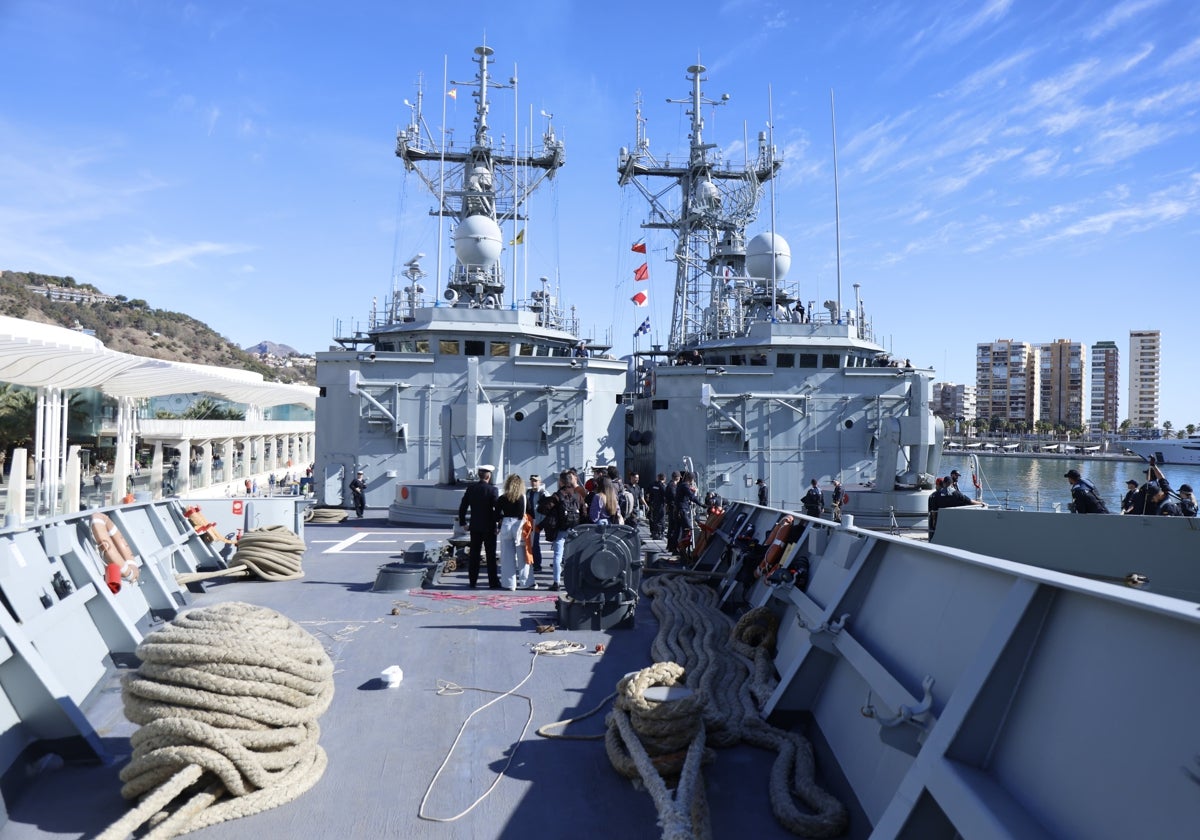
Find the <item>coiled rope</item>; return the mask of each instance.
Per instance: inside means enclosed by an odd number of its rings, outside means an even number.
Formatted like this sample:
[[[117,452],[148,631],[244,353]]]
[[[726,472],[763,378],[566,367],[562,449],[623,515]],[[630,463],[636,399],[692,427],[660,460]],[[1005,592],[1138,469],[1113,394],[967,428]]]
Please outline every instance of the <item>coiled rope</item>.
[[[146,638],[136,651],[143,664],[123,680],[122,696],[126,718],[142,727],[132,736],[133,758],[120,774],[124,799],[143,799],[138,806],[100,835],[100,840],[117,840],[128,836],[149,820],[156,827],[145,837],[164,840],[189,831],[267,810],[292,800],[311,788],[324,772],[328,758],[318,743],[318,718],[329,706],[334,692],[333,665],[320,643],[299,625],[268,608],[234,602],[188,611]]]
[[[305,522],[310,522],[314,524],[332,524],[341,522],[348,518],[349,511],[340,508],[326,507],[310,507],[305,512],[303,517]]]
[[[628,778],[641,781],[650,793],[659,814],[659,824],[664,840],[705,840],[711,836],[708,806],[700,764],[713,760],[711,751],[707,750],[701,698],[693,692],[682,698],[656,703],[645,697],[645,690],[653,686],[669,687],[682,684],[684,669],[674,662],[661,662],[619,680],[614,708],[607,719],[609,726],[605,741],[606,751],[615,769]]]
[[[302,560],[305,549],[304,540],[284,526],[275,525],[245,532],[237,543],[237,549],[227,569],[204,572],[176,574],[176,581],[182,584],[223,576],[245,576],[252,575],[264,580],[276,581],[303,578]]]
[[[704,741],[715,746],[729,746],[741,742],[775,751],[778,755],[771,772],[769,790],[773,813],[784,827],[796,835],[811,837],[835,837],[846,831],[847,815],[844,806],[815,782],[815,765],[811,745],[802,735],[775,728],[762,719],[759,705],[775,688],[770,658],[775,632],[772,619],[755,610],[736,626],[720,609],[718,592],[685,576],[663,575],[644,582],[643,591],[652,598],[652,608],[661,625],[650,652],[657,662],[672,664],[688,675],[687,686],[696,694]],[[665,838],[673,836],[679,812],[691,812],[691,805],[683,799],[683,776],[674,803],[662,803],[655,797]],[[625,747],[636,760],[644,751],[630,726],[630,734],[620,731]],[[653,794],[657,782],[639,766],[641,777]],[[620,728],[623,719],[614,712],[612,723]],[[703,786],[698,784],[693,795],[702,796]],[[709,831],[708,827],[693,827],[692,831]],[[754,662],[753,672],[742,657]]]

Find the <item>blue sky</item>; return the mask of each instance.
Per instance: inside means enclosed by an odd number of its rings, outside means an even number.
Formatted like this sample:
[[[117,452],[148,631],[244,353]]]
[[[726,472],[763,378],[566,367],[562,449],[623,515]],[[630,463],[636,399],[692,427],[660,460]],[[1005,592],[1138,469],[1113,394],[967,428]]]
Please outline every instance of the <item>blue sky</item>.
[[[411,255],[435,250],[428,198],[394,156],[394,137],[424,72],[428,122],[438,123],[444,60],[454,81],[473,77],[472,48],[487,40],[502,78],[518,66],[520,109],[552,112],[568,161],[553,185],[538,192],[528,244],[529,276],[557,274],[588,335],[611,336],[618,353],[632,350],[632,333],[647,314],[665,343],[671,308],[669,242],[650,236],[650,306],[639,310],[629,303],[643,203],[616,183],[617,150],[634,142],[633,100],[641,90],[652,150],[661,157],[687,147],[683,109],[664,100],[688,95],[685,67],[699,60],[709,68],[705,94],[732,100],[707,116],[707,137],[738,161],[742,138],[765,127],[771,110],[785,168],[776,190],[776,228],[792,244],[792,272],[805,300],[837,295],[829,90],[836,92],[844,302],[857,282],[878,336],[897,356],[936,368],[940,380],[974,382],[974,345],[1002,337],[1035,342],[1115,340],[1126,358],[1130,329],[1161,329],[1164,349],[1161,420],[1200,423],[1200,398],[1192,384],[1197,353],[1195,301],[1200,232],[1200,6],[1190,0],[914,2],[716,2],[712,3],[550,2],[502,5],[258,0],[251,2],[2,0],[0,38],[6,70],[0,90],[0,267],[65,275],[203,319],[241,346],[269,338],[309,353],[327,347],[336,327],[360,324]],[[450,102],[448,122],[462,131],[469,125],[469,98]],[[512,100],[499,99],[495,134],[511,134]],[[750,233],[768,228],[766,213]]]

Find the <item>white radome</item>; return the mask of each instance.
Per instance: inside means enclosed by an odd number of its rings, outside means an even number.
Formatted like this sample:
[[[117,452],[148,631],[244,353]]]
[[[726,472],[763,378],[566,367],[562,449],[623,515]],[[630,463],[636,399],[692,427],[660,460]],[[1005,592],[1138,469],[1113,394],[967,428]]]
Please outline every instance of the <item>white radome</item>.
[[[783,237],[769,232],[756,234],[746,245],[746,270],[749,276],[756,278],[783,280],[790,269],[791,257],[789,245]],[[774,273],[772,273],[772,264],[774,264]]]
[[[499,260],[502,250],[502,241],[500,228],[494,220],[486,216],[472,215],[463,220],[457,227],[454,234],[454,245],[457,261],[464,266],[492,266]]]

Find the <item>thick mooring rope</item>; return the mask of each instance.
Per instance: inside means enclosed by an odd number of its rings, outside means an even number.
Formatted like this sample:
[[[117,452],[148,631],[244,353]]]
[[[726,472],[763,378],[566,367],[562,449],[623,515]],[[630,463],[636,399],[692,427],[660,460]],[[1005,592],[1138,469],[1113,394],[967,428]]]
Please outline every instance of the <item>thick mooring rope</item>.
[[[349,511],[340,508],[322,507],[310,507],[304,514],[305,521],[315,524],[330,524],[342,522],[349,517]]]
[[[312,787],[324,771],[328,758],[318,743],[318,717],[329,707],[333,694],[333,664],[319,642],[300,626],[271,609],[235,602],[189,611],[146,638],[136,650],[143,664],[124,679],[122,696],[126,717],[141,727],[132,737],[133,757],[120,774],[123,798],[143,801],[101,835],[100,840],[126,838],[148,820],[157,827],[146,837],[163,840],[203,827],[263,811],[294,799]]]
[[[610,761],[620,774],[644,784],[655,803],[664,840],[707,840],[711,835],[708,806],[700,765],[713,757],[707,748],[699,695],[693,694],[667,702],[654,702],[645,697],[645,690],[656,685],[668,687],[682,684],[685,669],[673,662],[661,662],[623,678],[618,683],[614,708],[609,716],[605,744]]]
[[[277,581],[303,578],[302,560],[305,549],[305,541],[286,527],[275,525],[246,532],[237,542],[237,549],[227,568],[214,571],[176,574],[176,581],[182,584],[223,576],[255,576],[264,580]]]
[[[772,809],[778,821],[793,834],[810,837],[835,837],[845,832],[848,818],[844,806],[815,782],[815,764],[810,743],[803,736],[771,726],[762,718],[758,705],[774,688],[770,657],[775,635],[774,621],[757,610],[736,626],[720,609],[717,591],[685,576],[664,575],[646,581],[642,590],[653,598],[652,607],[661,625],[651,651],[656,662],[673,664],[687,674],[687,686],[695,693],[708,744],[729,746],[743,741],[778,753],[771,772],[769,789]],[[674,815],[686,806],[682,781],[673,806],[666,813],[656,797],[665,837]],[[644,751],[640,745],[625,734],[615,711],[613,723],[621,729],[624,746],[632,757]],[[657,782],[641,772],[641,778],[652,791]],[[754,662],[753,673],[745,662],[743,656]],[[697,785],[696,795],[702,795],[703,784]]]

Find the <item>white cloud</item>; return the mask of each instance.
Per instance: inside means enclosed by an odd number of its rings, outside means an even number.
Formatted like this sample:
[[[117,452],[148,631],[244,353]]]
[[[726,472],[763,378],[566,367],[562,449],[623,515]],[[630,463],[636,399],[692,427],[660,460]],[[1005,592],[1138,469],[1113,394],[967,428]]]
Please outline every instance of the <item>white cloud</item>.
[[[112,250],[117,259],[137,268],[154,268],[177,264],[182,264],[193,268],[197,258],[212,256],[227,256],[255,250],[252,246],[235,243],[220,243],[203,240],[185,243],[166,243],[151,237],[139,245],[120,246]]]
[[[1114,7],[1085,33],[1085,37],[1089,40],[1094,40],[1122,26],[1142,13],[1151,9],[1161,4],[1162,0],[1128,0]]]
[[[1177,50],[1165,59],[1160,68],[1169,72],[1192,62],[1200,58],[1200,38],[1199,36],[1183,47]]]

